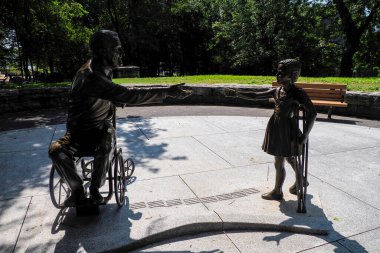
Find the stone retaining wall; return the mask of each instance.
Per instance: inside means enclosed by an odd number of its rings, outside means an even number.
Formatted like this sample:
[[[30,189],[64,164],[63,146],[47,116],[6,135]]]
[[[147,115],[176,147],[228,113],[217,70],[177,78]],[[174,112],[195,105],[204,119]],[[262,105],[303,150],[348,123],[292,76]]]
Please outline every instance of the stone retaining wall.
[[[0,90],[0,114],[12,112],[24,111],[29,110],[45,108],[64,107],[68,104],[68,93],[71,88],[26,88],[24,89],[8,89]]]
[[[63,107],[67,107],[69,88],[47,88],[43,89],[31,89],[9,90],[0,90],[0,114],[6,113],[45,108]],[[165,100],[165,104],[201,104],[246,106],[253,107],[257,106],[273,108],[273,104],[269,103],[267,99],[250,101],[234,98],[225,97],[223,92],[226,87],[231,87],[255,91],[264,91],[272,87],[268,85],[192,85],[194,94],[184,100],[178,100],[170,98]],[[347,92],[345,99],[348,104],[348,108],[339,108],[335,107],[333,110],[333,115],[342,115],[380,119],[380,92],[367,93],[365,92]],[[326,112],[328,107],[317,107],[318,111]]]

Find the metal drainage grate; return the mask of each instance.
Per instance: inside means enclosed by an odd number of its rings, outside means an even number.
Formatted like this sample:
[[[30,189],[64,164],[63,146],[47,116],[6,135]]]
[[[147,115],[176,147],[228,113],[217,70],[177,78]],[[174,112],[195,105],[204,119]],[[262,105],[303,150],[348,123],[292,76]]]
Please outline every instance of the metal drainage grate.
[[[201,203],[209,203],[228,200],[233,199],[239,198],[258,193],[260,191],[254,188],[248,188],[244,189],[230,193],[198,198],[197,197],[184,199],[174,199],[165,201],[161,200],[154,201],[148,202],[141,202],[130,204],[130,208],[134,210],[139,209],[150,207],[148,208],[165,207],[170,207],[184,204],[187,205],[191,205]]]

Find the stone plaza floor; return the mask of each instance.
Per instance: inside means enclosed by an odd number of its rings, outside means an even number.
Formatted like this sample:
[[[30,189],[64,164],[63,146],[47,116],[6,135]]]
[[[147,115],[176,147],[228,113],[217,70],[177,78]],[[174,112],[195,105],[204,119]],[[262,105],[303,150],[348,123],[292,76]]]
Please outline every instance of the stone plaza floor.
[[[324,114],[319,115],[310,136],[307,214],[296,213],[296,197],[288,193],[288,189],[294,181],[294,174],[290,166],[286,164],[287,176],[284,186],[284,201],[263,201],[260,195],[274,187],[274,174],[273,157],[263,152],[261,146],[265,130],[271,111],[254,108],[242,108],[214,107],[214,113],[206,114],[207,107],[192,108],[178,107],[134,107],[120,111],[117,126],[118,146],[122,147],[124,158],[130,157],[137,163],[134,177],[128,182],[126,206],[118,208],[113,197],[109,204],[100,208],[100,216],[77,217],[74,208],[56,209],[51,203],[48,186],[51,163],[47,151],[50,143],[64,134],[66,126],[59,120],[48,124],[41,124],[35,127],[9,130],[3,129],[0,134],[0,252],[131,252],[227,252],[380,252],[380,126],[379,121],[333,116],[334,120],[327,120]],[[326,236],[320,231],[328,231]]]

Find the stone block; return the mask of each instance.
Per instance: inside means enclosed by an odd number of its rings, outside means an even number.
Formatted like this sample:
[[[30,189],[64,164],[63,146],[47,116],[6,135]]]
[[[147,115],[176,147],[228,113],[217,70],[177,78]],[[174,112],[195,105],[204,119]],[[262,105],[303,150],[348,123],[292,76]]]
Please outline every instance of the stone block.
[[[128,78],[135,77],[133,78],[140,77],[140,67],[136,66],[122,66],[124,67],[119,67],[113,70],[113,74],[115,78]]]

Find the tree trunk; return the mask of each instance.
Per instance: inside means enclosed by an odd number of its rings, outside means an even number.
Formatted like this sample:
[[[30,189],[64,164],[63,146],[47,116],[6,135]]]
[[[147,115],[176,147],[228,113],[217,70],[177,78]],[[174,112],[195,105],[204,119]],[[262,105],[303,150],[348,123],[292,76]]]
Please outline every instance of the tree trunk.
[[[343,30],[346,36],[345,48],[344,52],[342,56],[341,63],[340,76],[345,77],[351,77],[353,74],[353,56],[359,49],[360,44],[360,40],[365,31],[368,29],[369,25],[378,9],[380,5],[380,1],[377,2],[363,22],[359,27],[354,21],[350,12],[343,0],[333,0],[342,21]]]
[[[347,39],[346,37],[345,49],[343,53],[341,61],[340,76],[343,77],[352,77],[353,75],[353,57],[355,53],[359,50],[360,44],[360,39],[361,35],[359,35],[355,37],[354,33],[358,34],[359,33],[355,30],[354,30],[349,33],[348,34]]]
[[[23,75],[23,60],[21,52],[21,48],[18,36],[18,32],[16,29],[16,40],[17,48],[19,59],[19,67],[21,74],[22,77]]]
[[[30,58],[29,60],[31,68],[32,78],[32,83],[36,83],[35,73],[32,61]]]
[[[355,51],[351,49],[346,49],[343,54],[342,56],[340,68],[340,76],[343,77],[352,77],[353,75],[353,56],[357,50]]]
[[[51,75],[54,71],[54,66],[53,59],[51,58],[49,58],[48,62],[50,73]]]

